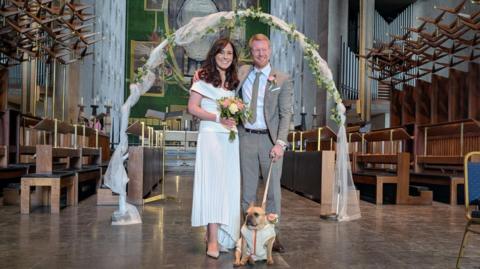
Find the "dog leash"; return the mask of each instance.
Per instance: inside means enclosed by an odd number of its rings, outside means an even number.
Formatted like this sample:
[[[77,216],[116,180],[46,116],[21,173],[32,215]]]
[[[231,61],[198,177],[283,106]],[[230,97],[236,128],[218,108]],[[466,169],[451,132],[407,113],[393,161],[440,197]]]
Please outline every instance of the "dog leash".
[[[265,211],[266,206],[266,202],[268,190],[270,181],[271,173],[273,165],[273,159],[271,159],[270,164],[268,175],[264,192],[262,203],[262,207]]]

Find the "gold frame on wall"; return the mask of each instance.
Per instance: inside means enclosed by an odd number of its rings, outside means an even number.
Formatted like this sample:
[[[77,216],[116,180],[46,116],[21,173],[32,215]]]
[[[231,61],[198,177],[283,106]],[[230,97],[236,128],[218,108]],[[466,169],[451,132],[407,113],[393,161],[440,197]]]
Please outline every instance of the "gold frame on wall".
[[[168,0],[160,0],[162,1],[161,5],[161,8],[160,9],[152,8],[148,8],[147,6],[147,2],[152,1],[150,0],[144,0],[144,10],[147,11],[160,11],[160,12],[164,11],[164,2]]]
[[[147,41],[140,41],[130,40],[130,81],[134,81],[135,70],[145,64],[151,52],[155,47],[159,45],[159,42]],[[163,71],[161,67],[157,67],[155,70],[155,74],[157,75],[157,78],[152,86],[148,92],[141,96],[145,96],[164,97],[166,90],[164,80],[164,75]],[[138,50],[142,50],[139,54]],[[137,53],[135,52],[138,47]],[[144,47],[140,47],[141,44]]]

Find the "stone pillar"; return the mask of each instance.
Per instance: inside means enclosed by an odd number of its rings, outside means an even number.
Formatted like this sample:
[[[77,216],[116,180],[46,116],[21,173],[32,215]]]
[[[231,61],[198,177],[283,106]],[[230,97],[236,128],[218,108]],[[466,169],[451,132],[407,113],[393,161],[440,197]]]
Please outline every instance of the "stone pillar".
[[[370,30],[373,29],[373,23],[375,8],[375,0],[360,0],[359,20],[360,22],[360,36],[359,34],[360,41],[359,54],[363,55],[367,55],[367,49],[373,47],[373,31]],[[371,116],[371,86],[370,88],[371,81],[367,76],[372,72],[368,67],[367,62],[365,58],[359,58],[359,89],[360,111],[362,120],[369,121]]]
[[[319,1],[292,0],[288,1],[272,1],[271,14],[296,25],[296,29],[318,44],[320,56],[327,61],[336,82],[338,81],[341,49],[341,36],[345,40],[347,35],[348,19],[348,0],[325,0]],[[302,104],[305,108],[307,129],[311,129],[313,125],[319,126],[328,125],[333,126],[329,120],[332,101],[328,101],[326,90],[318,88],[307,62],[303,57],[303,52],[296,43],[289,43],[283,33],[273,30],[271,36],[273,49],[272,64],[281,70],[290,74],[294,81],[294,114],[293,121],[294,125],[300,125]],[[315,105],[317,113],[316,124],[312,122],[312,116]]]
[[[332,70],[333,78],[338,89],[340,80],[341,60],[341,55],[342,41],[346,42],[348,35],[348,15],[349,5],[348,0],[339,0],[335,1],[329,1],[329,3],[326,14],[320,14],[320,16],[325,16],[328,20],[328,28],[327,38],[321,38],[326,44],[327,51],[325,52],[327,56],[321,55],[327,61],[330,69]],[[325,121],[320,125],[328,125],[335,131],[338,125],[330,119],[331,111],[335,104],[332,98],[330,98],[324,89],[320,89],[324,94],[320,96],[325,99],[316,98],[317,106],[324,104],[325,108]],[[319,30],[321,30],[323,26],[319,24]]]

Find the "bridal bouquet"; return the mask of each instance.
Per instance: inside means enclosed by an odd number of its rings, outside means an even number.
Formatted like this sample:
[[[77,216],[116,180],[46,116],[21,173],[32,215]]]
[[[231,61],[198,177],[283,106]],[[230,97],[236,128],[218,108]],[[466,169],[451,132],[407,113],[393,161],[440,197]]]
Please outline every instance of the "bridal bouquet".
[[[250,117],[250,111],[244,103],[243,100],[237,97],[225,97],[218,100],[219,109],[220,113],[220,117],[225,118],[231,118],[235,120],[238,124],[240,120],[244,121]],[[236,130],[236,126],[230,130],[229,139],[231,141],[235,140]]]

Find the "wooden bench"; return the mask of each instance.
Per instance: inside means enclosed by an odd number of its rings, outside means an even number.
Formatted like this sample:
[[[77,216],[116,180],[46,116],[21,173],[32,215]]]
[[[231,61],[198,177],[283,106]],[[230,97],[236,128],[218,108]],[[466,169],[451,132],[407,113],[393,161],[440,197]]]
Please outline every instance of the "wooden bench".
[[[144,198],[148,197],[156,186],[158,186],[161,181],[164,174],[164,148],[161,144],[165,142],[160,141],[160,136],[155,135],[153,128],[147,127],[139,122],[135,122],[127,128],[127,133],[141,137],[142,145],[144,146],[130,146],[128,152],[127,171],[129,179],[127,194],[127,199],[131,204],[140,205],[144,204]],[[162,139],[167,139],[164,135]]]
[[[75,173],[75,195],[74,204],[77,205],[83,193],[82,189],[86,186],[87,190],[89,185],[93,186],[93,194],[100,186],[102,172],[101,168],[102,158],[102,149],[98,147],[98,139],[99,133],[95,129],[83,126],[74,125],[49,119],[43,119],[33,127],[34,129],[48,132],[52,132],[52,130],[56,130],[60,139],[59,143],[64,146],[67,145],[73,147],[69,149],[79,150],[79,162],[75,157],[75,164],[62,169],[54,169],[58,171],[73,172]],[[89,139],[88,138],[93,137],[95,147],[88,147]],[[53,132],[53,145],[57,144],[57,134]],[[49,152],[43,158],[54,158]]]
[[[462,190],[461,185],[464,185],[463,164],[464,154],[467,152],[480,150],[480,122],[470,119],[434,124],[430,124],[418,125],[415,130],[415,150],[416,154],[414,171],[411,175],[411,182],[418,185],[427,186],[434,188],[434,199],[438,201],[447,201],[452,205],[456,205],[458,200],[458,189]],[[447,188],[449,197],[445,199],[440,190]]]
[[[288,140],[292,145],[292,151],[287,151],[284,156],[281,183],[284,187],[323,204],[332,204],[333,185],[335,178],[335,160],[334,141],[336,141],[336,134],[328,127],[326,126],[313,130],[288,134]]]
[[[21,177],[27,173],[27,167],[23,166],[9,165],[8,162],[8,146],[4,145],[0,145],[0,190],[3,194],[4,198],[4,205],[12,203],[9,199],[5,199],[5,192],[10,190],[3,187],[10,185],[8,184],[19,182]],[[18,195],[15,199],[11,199],[18,201]]]
[[[401,152],[396,154],[360,154],[354,153],[352,163],[354,163],[353,173],[352,174],[355,184],[361,184],[376,185],[376,204],[379,205],[383,204],[383,194],[384,184],[396,184],[396,204],[419,204],[428,205],[432,203],[432,191],[420,191],[420,197],[409,196],[409,192],[410,182],[409,177],[410,173],[409,169],[410,165],[410,154],[405,152]],[[368,164],[372,165],[381,164],[391,164],[396,166],[395,170],[385,169],[368,169]]]
[[[413,197],[409,195],[410,183],[410,163],[412,159],[411,154],[405,151],[412,138],[404,128],[398,127],[369,131],[371,132],[355,135],[357,141],[362,143],[362,153],[352,153],[352,164],[353,178],[355,183],[372,185],[376,185],[375,204],[383,204],[383,196],[384,184],[393,184],[397,186],[395,203],[400,204],[431,204],[430,194],[432,193],[427,191],[420,192],[420,197]]]

